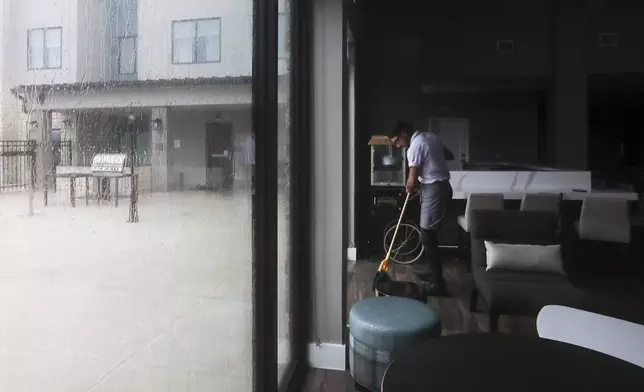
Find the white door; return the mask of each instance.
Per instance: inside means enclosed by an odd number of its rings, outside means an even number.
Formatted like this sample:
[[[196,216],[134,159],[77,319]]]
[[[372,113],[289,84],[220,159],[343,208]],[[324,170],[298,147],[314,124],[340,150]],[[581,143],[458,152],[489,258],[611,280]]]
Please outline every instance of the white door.
[[[469,161],[469,148],[468,127],[469,123],[468,119],[438,118],[432,118],[429,125],[431,131],[439,135],[444,144],[454,155],[454,160],[448,162],[448,167],[450,171],[458,171],[463,170],[463,162]]]

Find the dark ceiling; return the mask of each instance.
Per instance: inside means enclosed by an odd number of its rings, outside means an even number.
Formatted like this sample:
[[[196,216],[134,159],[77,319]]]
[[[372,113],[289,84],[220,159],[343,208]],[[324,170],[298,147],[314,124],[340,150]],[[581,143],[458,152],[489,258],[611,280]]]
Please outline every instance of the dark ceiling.
[[[545,9],[551,9],[552,6],[587,10],[592,13],[600,13],[625,10],[644,7],[644,1],[640,0],[447,0],[355,0],[358,11],[362,13],[388,15],[393,18],[402,16],[422,18],[422,16],[441,14],[448,16],[452,15],[483,14],[494,14],[502,12],[541,12]]]
[[[555,11],[560,12],[567,12],[584,13],[588,15],[628,14],[636,10],[644,10],[644,0],[448,0],[355,0],[355,6],[352,10],[350,23],[357,28],[367,25],[375,26],[380,30],[392,30],[401,31],[408,30],[421,31],[427,28],[429,16],[435,19],[438,16],[447,20],[452,19],[462,20],[472,17],[489,19],[490,24],[495,24],[495,20],[506,20],[514,15],[530,16],[553,15]]]

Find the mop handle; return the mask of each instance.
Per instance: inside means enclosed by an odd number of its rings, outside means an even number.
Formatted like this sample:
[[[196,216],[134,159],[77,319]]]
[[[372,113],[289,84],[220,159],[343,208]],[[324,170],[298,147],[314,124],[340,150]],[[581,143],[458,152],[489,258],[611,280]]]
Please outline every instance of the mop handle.
[[[391,252],[393,248],[394,242],[398,232],[399,228],[400,225],[404,215],[406,208],[408,202],[411,194],[411,192],[407,193],[405,201],[396,226],[389,248],[386,259],[390,257]]]

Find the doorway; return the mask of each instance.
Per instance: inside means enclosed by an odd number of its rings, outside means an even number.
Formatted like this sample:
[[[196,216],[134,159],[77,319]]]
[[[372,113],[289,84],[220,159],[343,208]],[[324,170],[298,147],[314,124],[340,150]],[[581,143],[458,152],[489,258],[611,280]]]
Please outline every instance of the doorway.
[[[206,185],[208,189],[228,189],[232,187],[234,180],[234,139],[233,126],[232,122],[213,122],[206,124]]]
[[[454,155],[454,160],[447,162],[450,171],[460,171],[464,169],[464,164],[469,161],[469,120],[465,118],[431,118],[429,121],[429,130],[439,135],[444,144]]]
[[[589,108],[589,135],[590,165],[591,170],[621,172],[629,168],[644,168],[644,141],[641,130],[641,109],[644,105],[644,94],[614,92],[591,92]]]

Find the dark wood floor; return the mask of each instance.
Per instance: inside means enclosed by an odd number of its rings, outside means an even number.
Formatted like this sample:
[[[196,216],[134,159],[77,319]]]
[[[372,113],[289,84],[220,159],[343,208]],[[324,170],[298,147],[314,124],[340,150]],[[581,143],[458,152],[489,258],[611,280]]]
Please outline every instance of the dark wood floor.
[[[479,305],[481,311],[473,314],[469,311],[469,297],[474,285],[473,277],[467,270],[467,262],[454,258],[448,252],[444,256],[444,273],[450,295],[446,297],[431,297],[428,305],[437,310],[442,321],[443,335],[449,335],[453,334],[487,332],[488,319],[483,304]],[[347,301],[347,313],[356,302],[374,295],[371,286],[374,273],[378,266],[377,262],[358,261],[348,274]],[[501,317],[499,324],[499,331],[509,333],[531,334],[536,335],[535,318]],[[417,281],[409,266],[393,265],[392,277],[399,281]]]
[[[449,297],[431,298],[429,305],[437,309],[443,324],[443,335],[463,333],[487,333],[488,318],[485,312],[484,304],[480,305],[479,313],[471,314],[468,307],[469,296],[474,284],[465,262],[445,253],[445,275],[451,295]],[[644,287],[641,283],[644,279],[644,224],[634,228],[631,254],[636,254],[634,270],[626,273],[620,273],[619,279],[613,281],[616,285],[605,279],[606,270],[600,275],[598,291],[611,291],[612,295],[622,299],[620,302],[636,302],[635,308],[644,310]],[[350,268],[348,275],[347,302],[347,313],[356,302],[374,295],[371,289],[371,280],[380,260],[360,261]],[[355,392],[353,381],[349,373],[317,369],[310,369],[302,391],[309,392]],[[499,322],[499,332],[506,333],[536,335],[535,318],[501,316]],[[393,275],[396,280],[415,280],[409,268],[395,264]],[[628,320],[644,324],[644,315],[632,318],[622,317]],[[580,206],[577,204],[575,214],[574,220],[578,219]]]
[[[466,263],[453,257],[446,257],[444,274],[448,285],[449,297],[432,297],[428,304],[438,311],[443,324],[443,335],[447,335],[463,333],[480,333],[487,332],[488,319],[481,304],[481,311],[474,314],[470,313],[468,303],[470,293],[474,285],[471,275],[467,271]],[[374,295],[371,289],[371,282],[378,265],[378,261],[359,261],[352,265],[348,274],[348,284],[347,313],[356,302]],[[344,372],[315,369],[311,369],[303,388],[304,392],[355,392],[354,383],[348,372]],[[502,316],[499,321],[499,332],[518,334],[536,335],[535,318],[511,317]],[[415,277],[408,266],[394,265],[392,275],[396,280],[408,280],[415,281]]]
[[[349,373],[349,372],[334,371],[321,369],[310,369],[306,380],[302,390],[304,392],[355,392],[354,382]]]

